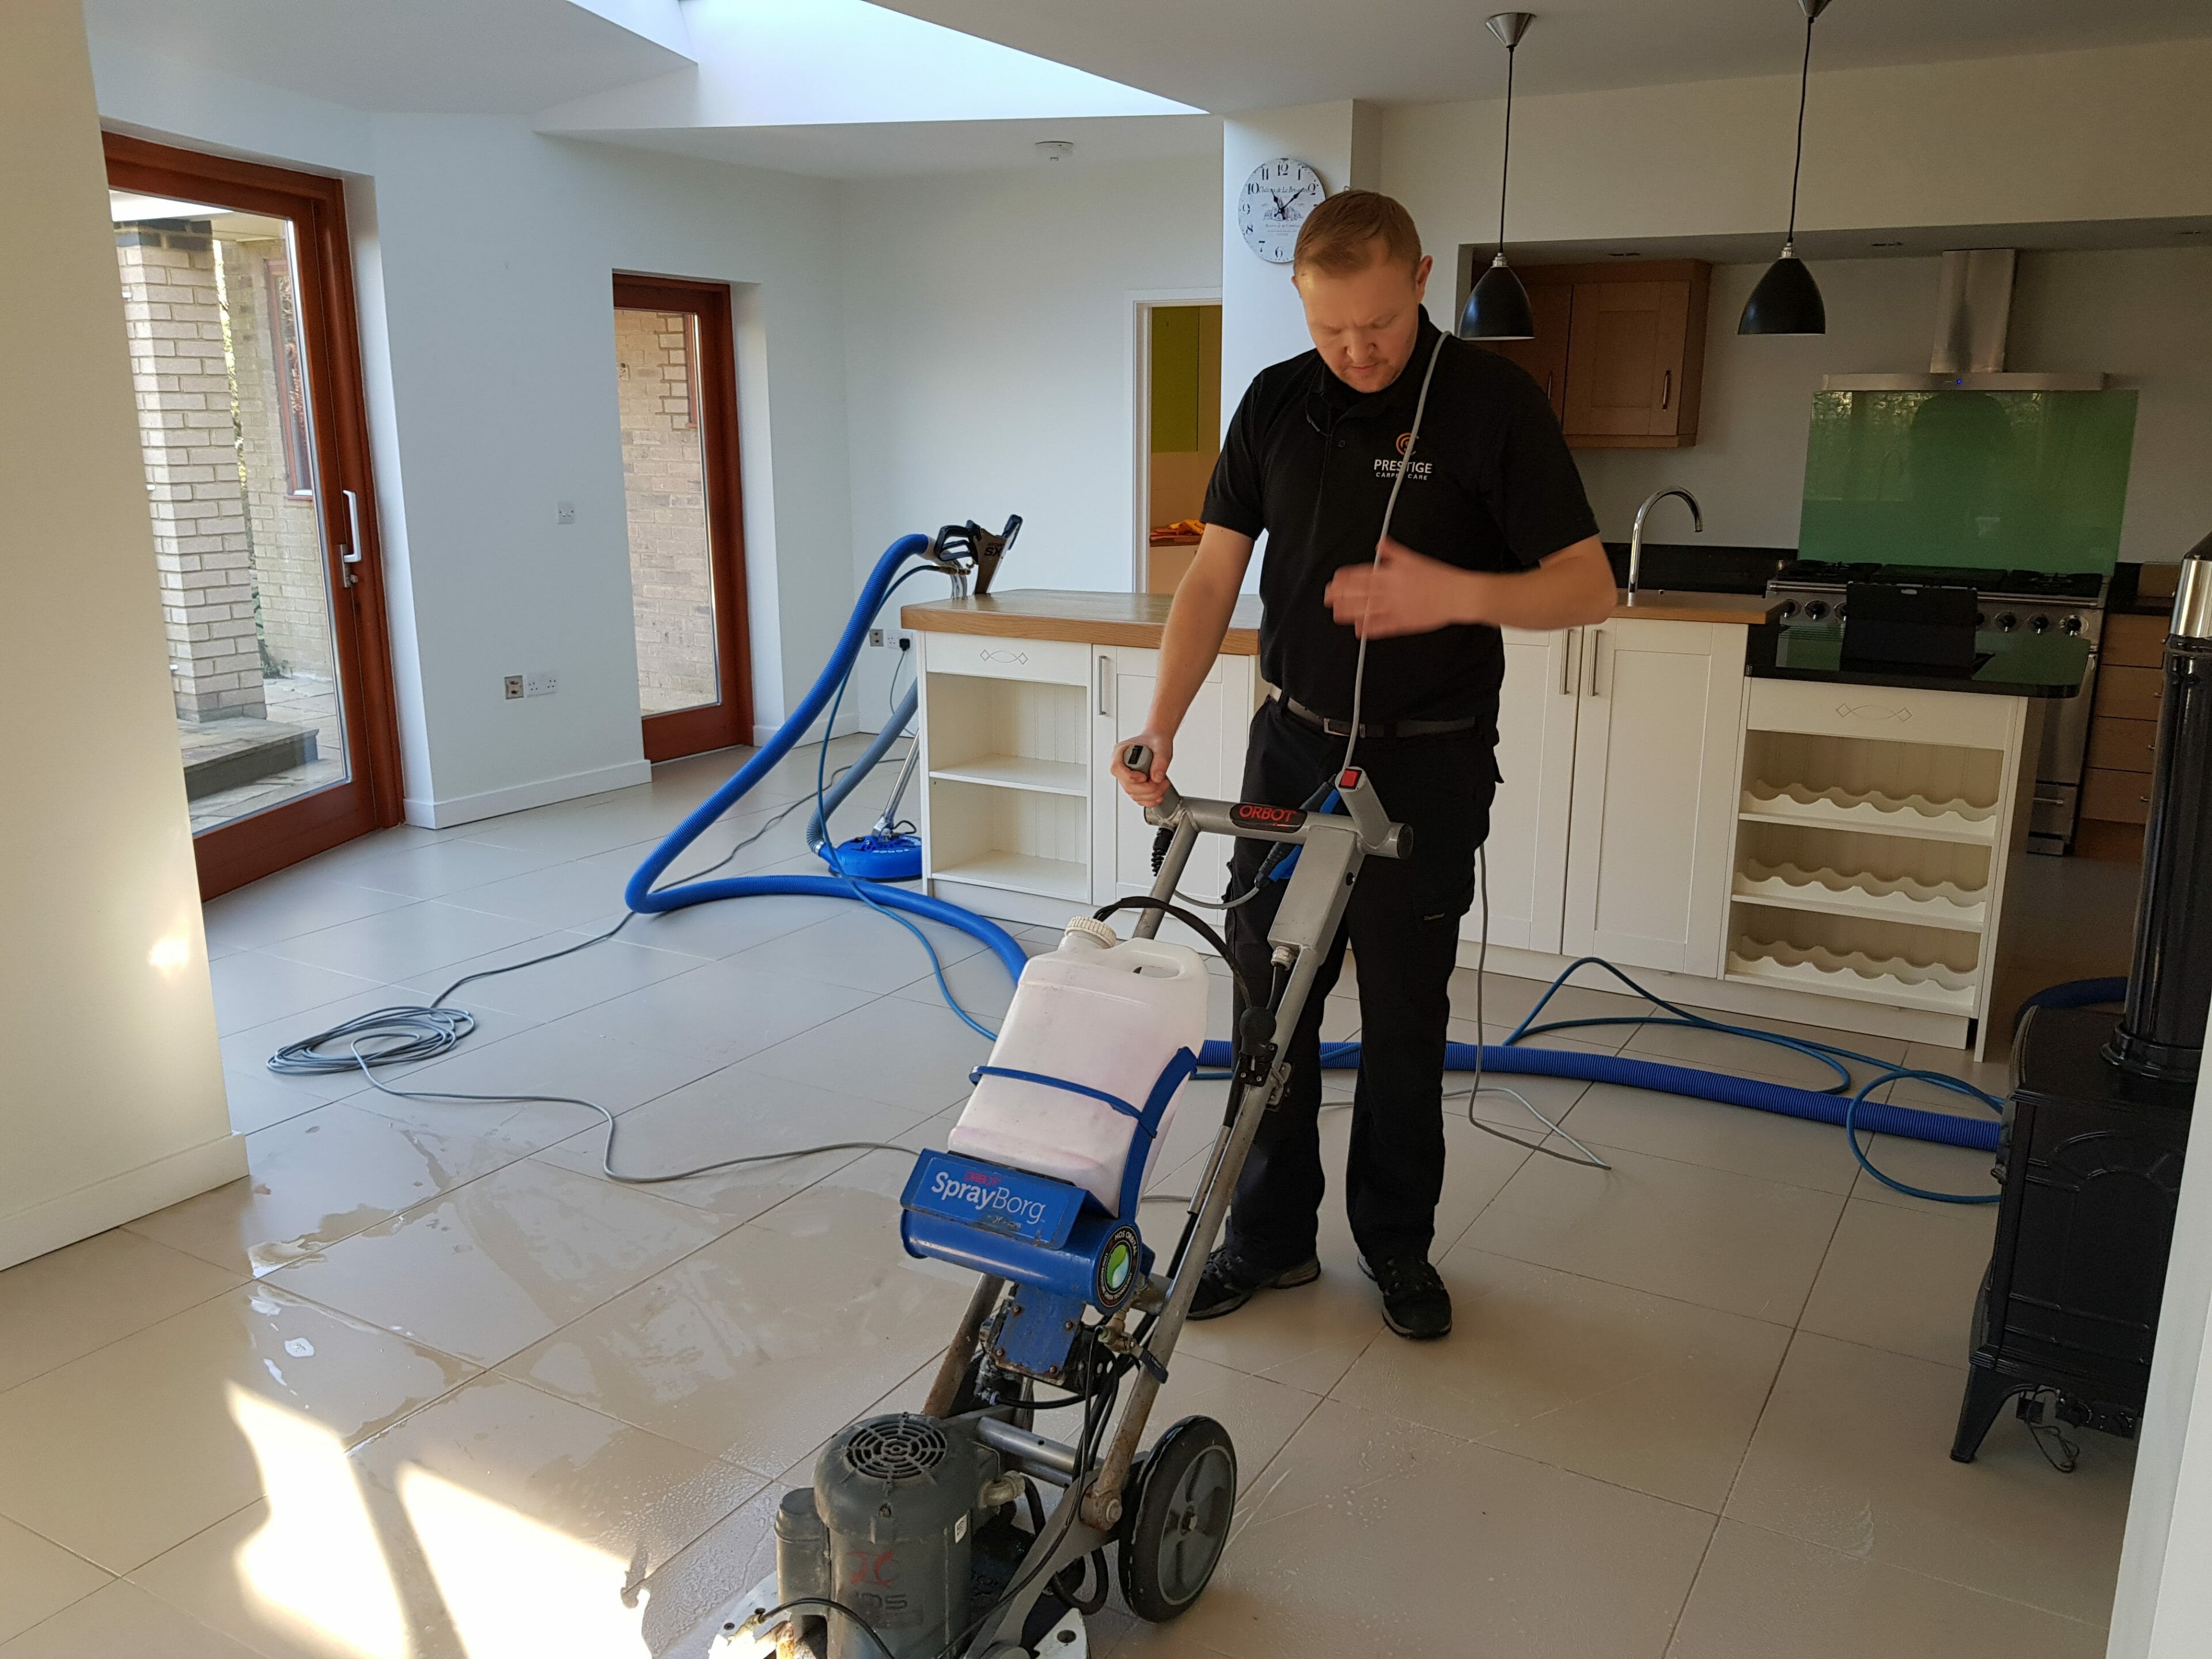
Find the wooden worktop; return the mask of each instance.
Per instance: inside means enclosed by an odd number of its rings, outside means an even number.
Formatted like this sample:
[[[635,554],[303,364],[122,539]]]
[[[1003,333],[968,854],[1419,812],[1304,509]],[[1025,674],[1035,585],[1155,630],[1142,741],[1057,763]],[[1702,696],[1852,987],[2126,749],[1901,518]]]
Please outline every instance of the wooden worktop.
[[[902,607],[900,624],[908,629],[1158,648],[1172,598],[1165,594],[1018,589],[982,597],[915,603]],[[1771,620],[1776,605],[1758,596],[1646,590],[1631,606],[1623,596],[1613,617],[1641,620],[1754,624]],[[1247,593],[1239,598],[1222,650],[1229,655],[1256,655],[1259,649],[1260,599]]]

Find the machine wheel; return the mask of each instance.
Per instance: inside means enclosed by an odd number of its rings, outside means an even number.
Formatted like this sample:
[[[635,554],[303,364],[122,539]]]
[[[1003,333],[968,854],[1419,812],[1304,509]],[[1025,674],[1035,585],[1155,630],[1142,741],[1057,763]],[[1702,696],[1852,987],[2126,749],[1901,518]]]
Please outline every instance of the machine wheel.
[[[1237,1465],[1229,1431],[1212,1418],[1190,1417],[1175,1424],[1161,1436],[1139,1472],[1119,1549],[1119,1577],[1124,1599],[1131,1611],[1150,1622],[1165,1622],[1185,1613],[1206,1587],[1228,1540],[1236,1501]]]

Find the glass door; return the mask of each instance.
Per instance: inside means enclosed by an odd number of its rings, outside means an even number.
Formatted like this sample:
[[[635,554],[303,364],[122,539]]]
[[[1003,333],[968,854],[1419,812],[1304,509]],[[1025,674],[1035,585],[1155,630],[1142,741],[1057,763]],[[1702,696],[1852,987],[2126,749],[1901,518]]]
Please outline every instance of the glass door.
[[[733,342],[728,286],[667,278],[617,276],[614,281],[616,359],[641,708],[646,757],[653,762],[752,741],[750,677],[746,647]]]
[[[204,896],[212,896],[400,817],[397,757],[363,422],[342,186],[338,181],[186,152],[110,134],[106,138],[118,277],[167,643],[179,749]]]

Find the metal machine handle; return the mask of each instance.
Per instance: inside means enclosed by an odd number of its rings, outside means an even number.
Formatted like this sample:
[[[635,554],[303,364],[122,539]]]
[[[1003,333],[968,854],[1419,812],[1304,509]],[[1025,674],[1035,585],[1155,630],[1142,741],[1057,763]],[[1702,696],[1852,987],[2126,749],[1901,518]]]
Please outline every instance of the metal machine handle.
[[[1671,404],[1672,373],[1671,368],[1662,371],[1662,392],[1659,406],[1662,410],[1667,410]]]
[[[339,546],[342,584],[349,588],[356,585],[357,579],[356,568],[362,561],[357,495],[353,489],[341,489],[347,505],[350,541]]]

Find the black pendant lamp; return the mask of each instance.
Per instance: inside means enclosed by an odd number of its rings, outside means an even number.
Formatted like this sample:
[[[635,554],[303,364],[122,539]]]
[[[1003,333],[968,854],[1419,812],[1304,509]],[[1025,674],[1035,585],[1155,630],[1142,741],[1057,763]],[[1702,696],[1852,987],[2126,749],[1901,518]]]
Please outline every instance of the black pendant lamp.
[[[1826,331],[1825,306],[1815,282],[1794,250],[1794,229],[1802,155],[1804,119],[1813,27],[1830,0],[1798,0],[1807,21],[1788,233],[1780,256],[1762,276],[1747,300],[1739,324],[1739,335],[1823,335]]]
[[[1504,140],[1502,151],[1498,239],[1493,262],[1470,290],[1457,330],[1462,337],[1480,340],[1524,340],[1534,337],[1533,311],[1525,288],[1507,264],[1504,251],[1506,189],[1509,173],[1514,52],[1534,15],[1523,12],[1504,12],[1487,17],[1486,27],[1505,46],[1508,54]]]

